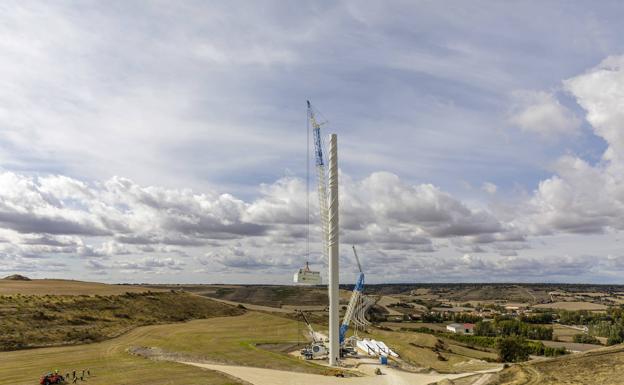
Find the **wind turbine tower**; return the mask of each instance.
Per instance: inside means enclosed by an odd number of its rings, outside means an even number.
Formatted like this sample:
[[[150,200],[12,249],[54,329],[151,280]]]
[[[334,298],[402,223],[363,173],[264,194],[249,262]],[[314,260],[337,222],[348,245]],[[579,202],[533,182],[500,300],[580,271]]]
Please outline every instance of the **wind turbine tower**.
[[[328,231],[329,267],[329,343],[329,363],[332,367],[338,365],[340,354],[339,327],[339,211],[338,178],[337,136],[337,134],[331,134],[329,142],[329,172],[328,176],[329,194],[329,227]]]
[[[318,192],[321,226],[321,234],[323,257],[327,257],[328,265],[329,329],[329,365],[334,366],[338,365],[340,354],[339,303],[339,213],[337,135],[331,134],[329,140],[329,155],[328,160],[329,170],[327,178],[325,171],[326,164],[323,142],[320,131],[322,123],[317,120],[313,109],[309,101],[307,101],[308,113],[308,120],[311,124],[314,140],[314,148],[318,182]]]

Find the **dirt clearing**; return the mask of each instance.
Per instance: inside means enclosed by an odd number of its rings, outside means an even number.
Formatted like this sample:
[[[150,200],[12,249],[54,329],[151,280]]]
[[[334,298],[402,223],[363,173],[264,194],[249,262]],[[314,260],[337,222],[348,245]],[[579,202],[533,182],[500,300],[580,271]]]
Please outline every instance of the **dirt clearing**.
[[[180,362],[185,364],[221,372],[255,385],[334,385],[339,384],[354,385],[426,385],[446,379],[454,379],[474,375],[475,373],[454,374],[418,373],[405,372],[393,368],[371,363],[360,365],[358,369],[367,374],[367,376],[342,378],[277,370],[238,366],[188,362]],[[373,374],[375,368],[381,368],[383,375],[377,375]]]

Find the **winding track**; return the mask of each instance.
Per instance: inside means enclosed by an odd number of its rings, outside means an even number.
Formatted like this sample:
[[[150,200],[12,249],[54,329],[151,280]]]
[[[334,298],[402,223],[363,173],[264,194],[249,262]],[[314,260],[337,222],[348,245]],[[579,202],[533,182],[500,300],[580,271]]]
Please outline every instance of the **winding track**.
[[[490,371],[453,374],[411,373],[373,363],[375,360],[370,361],[357,367],[367,376],[342,378],[320,375],[251,367],[190,362],[179,362],[186,364],[224,373],[254,385],[334,385],[338,384],[351,385],[426,385],[446,379],[454,379],[474,375],[480,373],[486,373],[500,370],[496,369]],[[373,373],[376,368],[380,368],[384,374],[380,376]]]

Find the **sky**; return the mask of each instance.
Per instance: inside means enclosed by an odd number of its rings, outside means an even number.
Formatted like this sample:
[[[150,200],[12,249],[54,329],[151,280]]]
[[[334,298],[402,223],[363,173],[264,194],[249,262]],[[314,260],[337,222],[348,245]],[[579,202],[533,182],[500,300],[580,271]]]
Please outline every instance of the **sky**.
[[[5,1],[0,4],[0,275],[19,273],[35,278],[62,278],[109,282],[198,283],[292,283],[292,274],[308,260],[326,276],[321,250],[318,208],[313,168],[308,193],[306,99],[322,114],[324,134],[337,133],[339,139],[341,231],[341,283],[352,283],[357,272],[350,245],[357,246],[368,282],[530,282],[621,283],[624,270],[624,39],[624,6],[621,2],[541,1],[506,2],[466,1],[122,1]],[[310,240],[308,253],[307,201],[310,205]]]

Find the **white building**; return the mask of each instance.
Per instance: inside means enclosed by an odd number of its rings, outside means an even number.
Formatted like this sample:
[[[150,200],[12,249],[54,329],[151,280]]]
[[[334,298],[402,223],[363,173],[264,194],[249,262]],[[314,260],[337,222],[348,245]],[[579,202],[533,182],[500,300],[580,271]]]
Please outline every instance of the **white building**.
[[[453,323],[446,326],[447,331],[458,334],[473,334],[474,328],[474,324],[469,323],[461,324],[457,323]]]

